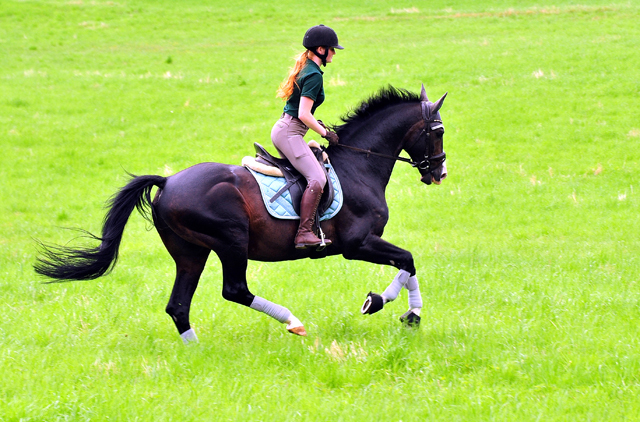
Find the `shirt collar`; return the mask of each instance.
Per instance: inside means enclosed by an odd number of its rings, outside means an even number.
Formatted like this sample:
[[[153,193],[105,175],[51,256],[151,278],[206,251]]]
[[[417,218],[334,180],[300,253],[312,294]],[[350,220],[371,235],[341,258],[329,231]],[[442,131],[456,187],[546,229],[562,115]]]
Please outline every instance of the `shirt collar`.
[[[309,59],[310,65],[314,67],[322,74],[324,74],[324,73],[321,69],[319,65],[313,61],[314,60]]]

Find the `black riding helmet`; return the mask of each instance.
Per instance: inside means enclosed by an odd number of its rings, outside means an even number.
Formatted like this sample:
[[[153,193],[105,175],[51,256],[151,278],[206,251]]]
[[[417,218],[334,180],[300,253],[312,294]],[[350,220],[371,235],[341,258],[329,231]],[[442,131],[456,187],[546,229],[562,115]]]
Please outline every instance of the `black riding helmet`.
[[[322,55],[317,52],[317,47],[344,49],[344,47],[340,46],[338,41],[338,37],[335,31],[329,27],[321,24],[311,27],[305,34],[303,41],[303,46],[314,53],[322,60],[323,66],[326,66],[326,59],[328,55],[328,50]]]

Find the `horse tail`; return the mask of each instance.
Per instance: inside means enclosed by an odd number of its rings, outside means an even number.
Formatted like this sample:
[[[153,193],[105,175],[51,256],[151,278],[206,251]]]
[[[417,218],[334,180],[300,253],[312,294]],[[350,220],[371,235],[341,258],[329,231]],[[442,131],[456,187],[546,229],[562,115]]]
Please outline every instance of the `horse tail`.
[[[104,219],[101,238],[85,231],[88,236],[101,242],[99,246],[94,248],[77,248],[39,243],[41,256],[37,258],[34,268],[38,274],[55,279],[52,283],[73,280],[84,280],[95,279],[109,273],[117,262],[119,248],[125,226],[134,208],[138,210],[142,216],[153,224],[148,212],[152,211],[151,192],[154,186],[164,189],[167,178],[153,175],[139,176],[129,175],[133,178],[114,195],[107,202],[108,211]]]

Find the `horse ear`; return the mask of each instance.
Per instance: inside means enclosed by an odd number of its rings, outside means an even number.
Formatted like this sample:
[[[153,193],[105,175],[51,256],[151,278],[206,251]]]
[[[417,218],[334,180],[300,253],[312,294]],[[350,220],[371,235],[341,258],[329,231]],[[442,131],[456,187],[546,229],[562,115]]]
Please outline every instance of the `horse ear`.
[[[424,85],[425,84],[422,84],[420,97],[421,101],[428,101],[427,95],[426,92]]]
[[[448,92],[447,92],[435,103],[431,105],[430,110],[432,114],[433,114],[439,111],[439,110],[442,106],[446,96],[447,96]]]

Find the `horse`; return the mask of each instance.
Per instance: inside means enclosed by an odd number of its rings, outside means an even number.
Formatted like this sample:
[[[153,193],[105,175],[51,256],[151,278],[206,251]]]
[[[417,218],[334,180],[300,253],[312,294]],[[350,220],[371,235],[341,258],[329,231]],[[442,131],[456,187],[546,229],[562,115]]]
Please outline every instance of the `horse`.
[[[271,262],[308,258],[317,259],[340,254],[347,260],[357,260],[396,267],[399,272],[382,294],[369,293],[360,311],[364,314],[373,314],[395,299],[403,288],[408,289],[409,309],[400,319],[406,325],[419,326],[422,302],[412,253],[380,238],[390,216],[384,193],[396,161],[405,161],[417,168],[425,185],[440,184],[447,174],[443,146],[444,127],[439,112],[447,93],[434,103],[428,100],[424,86],[419,94],[388,85],[342,117],[342,124],[333,126],[341,143],[324,148],[343,188],[343,206],[334,218],[321,222],[321,229],[333,242],[324,249],[296,249],[293,242],[299,221],[274,218],[266,211],[257,182],[245,167],[211,162],[197,164],[168,177],[153,175],[135,176],[109,200],[100,237],[88,233],[99,245],[93,248],[49,245],[39,242],[39,254],[34,265],[36,272],[57,282],[94,279],[111,272],[118,259],[118,251],[126,223],[135,209],[154,225],[164,245],[176,264],[175,282],[166,309],[184,343],[197,342],[198,338],[190,323],[189,315],[192,299],[211,250],[217,255],[222,267],[222,298],[264,313],[284,324],[289,332],[303,336],[307,334],[303,324],[287,308],[249,292],[246,274],[248,260]],[[411,159],[399,155],[404,149]],[[150,192],[157,187],[153,200]]]

